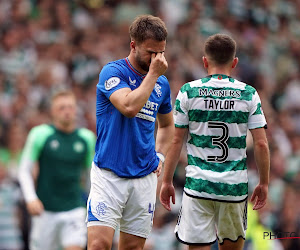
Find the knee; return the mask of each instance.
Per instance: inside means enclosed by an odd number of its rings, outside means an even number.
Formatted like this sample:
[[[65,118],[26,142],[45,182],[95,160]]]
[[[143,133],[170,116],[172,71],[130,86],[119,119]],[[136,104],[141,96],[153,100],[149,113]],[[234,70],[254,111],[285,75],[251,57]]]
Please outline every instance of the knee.
[[[114,229],[110,228],[111,227],[95,226],[90,226],[92,227],[88,227],[88,250],[109,250],[112,248],[112,244],[114,233]]]
[[[88,248],[86,249],[91,250],[110,250],[112,246],[112,243],[108,240],[104,238],[98,237],[100,238],[88,239]]]

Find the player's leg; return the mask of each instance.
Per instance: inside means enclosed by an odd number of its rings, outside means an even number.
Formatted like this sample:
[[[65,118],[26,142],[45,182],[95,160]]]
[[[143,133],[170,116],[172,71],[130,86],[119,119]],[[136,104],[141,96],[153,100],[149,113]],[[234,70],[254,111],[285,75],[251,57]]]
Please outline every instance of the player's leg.
[[[216,215],[217,233],[219,241],[219,246],[220,250],[242,250],[243,248],[247,225],[247,201],[238,203],[220,202],[216,202]]]
[[[131,180],[124,179],[119,177],[112,172],[107,170],[101,169],[93,165],[91,172],[91,189],[88,200],[87,209],[88,243],[88,250],[111,249],[113,240],[114,233],[120,222],[120,218],[122,217],[123,209],[126,203],[128,195],[128,185],[130,184]]]
[[[88,250],[100,250],[98,249],[105,250],[110,250],[112,247],[113,238],[115,230],[113,228],[106,226],[89,226],[88,229]]]
[[[145,244],[146,238],[141,237],[126,233],[122,232],[120,232],[119,245],[119,250],[142,250]]]
[[[224,240],[222,246],[220,243],[219,245],[219,249],[222,250],[242,250],[244,245],[245,240],[241,237],[235,242],[228,240],[224,239],[226,240]]]
[[[120,231],[119,248],[120,250],[133,249],[137,250],[139,249],[143,249],[146,239],[149,235],[152,228],[153,223],[153,219],[156,199],[157,177],[156,173],[152,173],[142,178],[132,179],[130,182],[131,186],[130,188],[131,192],[130,193],[125,207],[123,213],[120,223]]]

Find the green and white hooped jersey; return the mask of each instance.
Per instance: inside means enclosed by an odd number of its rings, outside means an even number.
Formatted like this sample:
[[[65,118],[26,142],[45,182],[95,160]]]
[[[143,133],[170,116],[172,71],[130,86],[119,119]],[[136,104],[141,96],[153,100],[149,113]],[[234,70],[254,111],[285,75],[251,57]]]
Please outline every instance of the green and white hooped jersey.
[[[188,164],[186,168],[186,183],[184,189],[187,195],[204,198],[225,201],[237,202],[245,200],[248,195],[248,182],[246,162],[246,141],[247,129],[261,128],[266,126],[266,121],[261,106],[261,102],[257,92],[254,88],[244,83],[225,75],[220,75],[216,74],[205,78],[187,83],[183,86],[179,92],[175,103],[174,114],[175,126],[179,128],[189,128],[189,132],[187,142]]]

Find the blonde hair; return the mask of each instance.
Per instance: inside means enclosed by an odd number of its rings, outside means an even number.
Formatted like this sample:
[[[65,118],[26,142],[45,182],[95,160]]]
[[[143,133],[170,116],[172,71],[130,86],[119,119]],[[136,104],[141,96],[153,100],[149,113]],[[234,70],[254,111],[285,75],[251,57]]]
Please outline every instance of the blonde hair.
[[[51,103],[53,103],[57,98],[66,96],[70,96],[74,98],[76,102],[76,98],[74,93],[70,90],[59,90],[52,94],[51,99]]]

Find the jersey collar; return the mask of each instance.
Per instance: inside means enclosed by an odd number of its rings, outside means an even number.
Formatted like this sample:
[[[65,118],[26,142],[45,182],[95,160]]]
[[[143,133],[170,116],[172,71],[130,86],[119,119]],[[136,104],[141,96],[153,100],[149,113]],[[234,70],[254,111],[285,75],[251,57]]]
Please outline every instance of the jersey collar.
[[[212,78],[220,80],[227,79],[231,82],[234,82],[234,79],[230,76],[222,74],[211,74],[213,75],[209,75],[204,78],[210,79],[211,78]]]
[[[125,59],[125,60],[129,68],[136,74],[143,78],[147,75],[145,73],[144,75],[139,72],[133,67],[128,58],[127,56]]]

